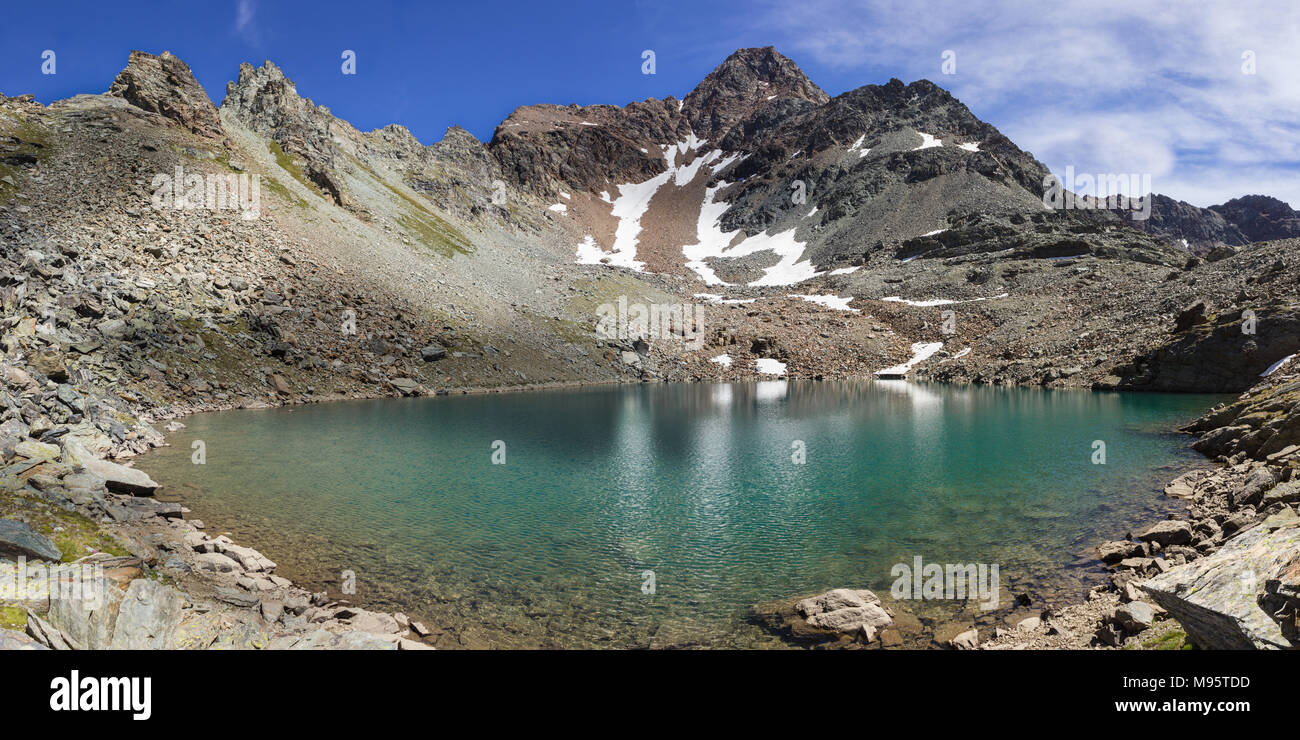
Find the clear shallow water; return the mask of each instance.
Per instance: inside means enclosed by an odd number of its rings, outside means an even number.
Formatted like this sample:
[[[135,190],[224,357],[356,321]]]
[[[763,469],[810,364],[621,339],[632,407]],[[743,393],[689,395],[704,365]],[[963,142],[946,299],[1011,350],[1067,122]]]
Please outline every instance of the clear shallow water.
[[[1004,586],[1049,595],[1079,593],[1090,574],[1078,552],[1158,516],[1162,483],[1200,459],[1172,429],[1221,399],[1215,396],[1099,393],[875,382],[770,382],[743,384],[661,384],[407,400],[366,401],[197,415],[137,465],[165,484],[160,497],[185,502],[213,533],[227,532],[279,562],[281,575],[336,594],[343,570],[356,572],[356,602],[421,616],[468,646],[765,646],[774,640],[744,621],[752,604],[832,587],[890,588],[890,567],[919,555],[928,563],[999,563]],[[191,464],[193,439],[206,443],[207,464]],[[1092,464],[1094,439],[1106,442],[1106,465]],[[793,441],[805,442],[806,465],[792,462]],[[505,465],[491,464],[496,439],[505,442]],[[656,594],[643,594],[646,570],[654,571]]]

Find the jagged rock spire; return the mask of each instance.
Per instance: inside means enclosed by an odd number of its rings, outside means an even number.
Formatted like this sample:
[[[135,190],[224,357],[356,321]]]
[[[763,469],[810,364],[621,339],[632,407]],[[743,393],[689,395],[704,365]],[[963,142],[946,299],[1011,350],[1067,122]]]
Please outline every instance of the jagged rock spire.
[[[136,50],[130,53],[128,64],[119,74],[108,91],[109,95],[123,98],[137,107],[161,115],[178,123],[193,132],[204,136],[217,137],[225,136],[217,109],[185,63],[168,51],[159,56]]]

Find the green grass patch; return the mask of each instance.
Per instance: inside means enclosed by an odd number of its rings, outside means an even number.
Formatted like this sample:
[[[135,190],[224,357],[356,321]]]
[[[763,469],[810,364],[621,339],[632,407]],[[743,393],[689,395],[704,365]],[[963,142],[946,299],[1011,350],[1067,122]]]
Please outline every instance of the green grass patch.
[[[268,176],[262,176],[260,184],[270,192],[275,194],[288,204],[298,207],[299,209],[306,210],[310,208],[310,203],[291,192],[281,183],[272,177]]]
[[[450,257],[457,253],[467,255],[472,252],[472,245],[462,233],[441,217],[432,212],[416,199],[391,184],[375,173],[371,172],[372,176],[399,199],[399,214],[396,219],[399,225],[418,239],[422,244],[441,256]]]
[[[6,629],[18,631],[24,631],[26,627],[27,618],[25,609],[17,606],[0,606],[0,629]]]
[[[278,142],[271,140],[268,146],[269,151],[274,157],[278,165],[288,173],[296,180],[314,193],[319,191],[316,185],[309,180],[302,168],[291,155],[284,151]]]
[[[1187,637],[1184,631],[1173,629],[1156,636],[1141,641],[1139,649],[1137,644],[1129,645],[1126,649],[1160,650],[1164,651],[1191,650],[1196,648],[1187,641]]]
[[[116,556],[127,556],[131,553],[112,535],[101,527],[97,522],[82,514],[53,506],[22,489],[10,490],[0,489],[0,518],[14,518],[25,522],[35,531],[51,539],[62,553],[62,562],[73,562],[95,551],[107,553]]]
[[[0,156],[11,156],[23,154],[34,156],[39,164],[45,164],[51,156],[52,151],[47,132],[41,125],[10,115],[0,114],[0,138],[15,138],[19,141],[15,146],[8,143],[0,144]],[[0,201],[12,198],[18,193],[26,168],[22,166],[0,162]],[[12,185],[3,179],[7,177],[14,181]]]

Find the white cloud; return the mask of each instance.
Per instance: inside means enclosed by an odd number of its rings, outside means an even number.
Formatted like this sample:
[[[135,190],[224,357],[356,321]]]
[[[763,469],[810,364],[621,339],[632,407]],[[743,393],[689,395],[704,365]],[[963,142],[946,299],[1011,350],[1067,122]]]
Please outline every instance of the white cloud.
[[[235,25],[236,31],[248,41],[255,41],[256,28],[253,24],[256,7],[255,6],[254,0],[238,0],[236,8],[236,14]]]
[[[1080,172],[1150,173],[1156,191],[1203,206],[1251,192],[1266,192],[1300,206],[1300,78],[1293,70],[1300,59],[1300,16],[1289,3],[1266,0],[1196,3],[1161,0],[1145,3],[1103,0],[1082,4],[1061,4],[1027,0],[962,4],[932,0],[808,0],[795,4],[774,1],[755,20],[756,30],[767,30],[789,54],[847,72],[871,70],[860,82],[883,82],[879,72],[909,80],[927,77],[949,91],[1058,173],[1068,164]],[[941,74],[942,51],[956,52],[956,75]],[[1243,75],[1242,53],[1254,52],[1256,73]]]

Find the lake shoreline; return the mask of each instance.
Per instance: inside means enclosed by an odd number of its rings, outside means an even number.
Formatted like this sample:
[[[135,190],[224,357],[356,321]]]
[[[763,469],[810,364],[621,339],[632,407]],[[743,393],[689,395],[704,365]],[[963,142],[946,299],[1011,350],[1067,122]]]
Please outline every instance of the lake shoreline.
[[[561,390],[592,386],[606,387],[612,385],[632,385],[625,383],[567,383],[563,384],[537,384],[524,388],[517,388],[521,391],[536,390]],[[511,386],[510,388],[478,389],[466,394],[474,394],[510,392],[517,389]],[[939,643],[928,644],[931,640],[928,638],[923,641],[909,641],[912,647],[942,647]],[[1204,469],[1211,464],[1208,460],[1199,459],[1190,469]],[[1026,608],[1020,606],[1013,610],[1018,616],[1027,614]],[[1062,572],[1077,566],[1072,566],[1066,562],[1062,562],[1060,568]],[[364,398],[349,397],[337,399],[341,401],[348,400],[375,400]],[[1178,430],[1170,428],[1163,432],[1173,435],[1179,434]],[[1177,507],[1172,506],[1162,507],[1162,515]],[[855,379],[868,383],[876,379],[868,377]],[[303,404],[281,404],[282,407],[293,406]],[[946,625],[940,625],[940,633],[946,629]],[[987,624],[989,620],[983,619],[980,624]],[[1097,560],[1097,568],[1101,569],[1101,562]],[[457,391],[449,395],[463,395]],[[209,409],[202,409],[191,413],[198,413]],[[1145,522],[1135,522],[1134,527]],[[1183,474],[1186,470],[1180,469],[1178,473]],[[1082,604],[1084,600],[1079,597],[1078,602]],[[315,583],[314,588],[323,584]],[[308,583],[314,583],[314,579],[310,579]],[[978,383],[972,387],[981,387]],[[372,602],[361,602],[366,605]],[[1043,389],[1047,390],[1060,390],[1058,389]],[[268,404],[265,408],[272,408]],[[798,645],[799,640],[793,644]],[[1180,457],[1179,462],[1184,462]],[[958,384],[963,386],[968,384]]]
[[[323,592],[311,593],[273,575],[273,569],[249,570],[235,557],[235,567],[207,568],[199,564],[216,559],[203,556],[248,551],[231,541],[203,534],[204,525],[167,513],[116,522],[108,527],[128,542],[135,562],[117,565],[129,569],[163,569],[169,554],[183,562],[185,571],[173,580],[191,596],[202,593],[213,599],[218,611],[238,624],[238,630],[216,630],[202,638],[210,644],[245,639],[250,624],[268,627],[259,638],[245,640],[244,647],[354,647],[415,649],[427,646],[422,640],[436,631],[420,624],[417,632],[402,613],[372,612],[342,599],[333,599]],[[994,638],[978,645],[991,649],[1010,648],[1079,649],[1111,646],[1080,644],[1077,633],[1064,625],[1078,622],[1081,614],[1094,621],[1099,604],[1107,607],[1100,618],[1114,620],[1113,612],[1129,596],[1122,587],[1098,591],[1076,605],[1039,617],[1042,634],[1023,634],[1028,630],[996,628]],[[174,420],[209,411],[243,408],[279,408],[320,403],[392,398],[390,393],[349,393],[309,400],[275,399],[271,402],[208,404],[172,409],[154,418],[141,418],[142,423]],[[589,382],[573,381],[499,387],[458,389],[421,395],[469,395],[571,389],[592,386],[632,385],[624,382]],[[947,636],[953,630],[946,626],[929,645],[912,640],[910,647],[958,647],[970,641],[966,631]],[[268,607],[258,593],[275,588],[284,597]],[[1221,479],[1226,468],[1221,466],[1204,476],[1205,480]],[[857,639],[845,641],[844,647],[880,647],[880,641],[862,646]],[[151,447],[166,443],[160,434]],[[277,643],[270,632],[282,632]],[[1184,472],[1171,485],[1186,477]]]

